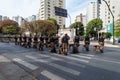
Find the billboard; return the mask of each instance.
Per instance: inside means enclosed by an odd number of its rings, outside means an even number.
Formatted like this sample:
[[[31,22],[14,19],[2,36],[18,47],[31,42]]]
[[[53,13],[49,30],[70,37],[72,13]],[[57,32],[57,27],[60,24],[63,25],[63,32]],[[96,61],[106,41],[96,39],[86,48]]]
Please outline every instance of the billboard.
[[[58,7],[55,6],[55,15],[58,16],[67,17],[67,10],[62,8]]]

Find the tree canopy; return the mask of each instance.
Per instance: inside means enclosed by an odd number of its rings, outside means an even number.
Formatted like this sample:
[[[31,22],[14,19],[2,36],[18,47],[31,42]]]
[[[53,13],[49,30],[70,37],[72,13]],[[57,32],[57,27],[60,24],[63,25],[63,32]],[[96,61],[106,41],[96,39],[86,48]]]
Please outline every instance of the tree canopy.
[[[83,23],[81,22],[76,22],[72,24],[71,23],[70,28],[72,28],[76,29],[76,34],[79,35],[83,35],[84,34],[84,30]]]
[[[97,18],[92,20],[87,24],[86,29],[86,34],[89,35],[87,34],[94,35],[96,34],[96,36],[98,32],[101,28],[102,30],[102,23],[103,23],[101,19]]]
[[[56,33],[57,29],[57,28],[54,23],[48,20],[35,20],[37,21],[27,22],[22,25],[22,29],[25,31],[29,31],[33,34],[34,33],[38,35],[49,35],[55,33]]]
[[[5,21],[0,21],[0,33],[9,34],[15,34],[19,33],[20,29],[18,26],[18,23],[16,21],[10,20],[3,20]]]

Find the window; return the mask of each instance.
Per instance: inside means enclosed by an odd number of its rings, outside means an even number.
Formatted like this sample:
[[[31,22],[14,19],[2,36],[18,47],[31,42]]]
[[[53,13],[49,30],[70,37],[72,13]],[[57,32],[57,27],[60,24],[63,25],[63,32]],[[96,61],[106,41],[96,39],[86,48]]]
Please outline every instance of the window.
[[[112,6],[112,9],[116,8],[114,7],[116,6]]]

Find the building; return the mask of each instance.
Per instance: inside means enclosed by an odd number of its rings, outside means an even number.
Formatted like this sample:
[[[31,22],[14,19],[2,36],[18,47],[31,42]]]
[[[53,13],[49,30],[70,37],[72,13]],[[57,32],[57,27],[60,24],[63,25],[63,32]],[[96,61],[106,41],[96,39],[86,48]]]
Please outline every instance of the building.
[[[82,22],[85,27],[87,23],[86,22],[86,15],[84,15],[81,13],[80,15],[76,16],[75,22]]]
[[[39,19],[41,20],[45,20],[49,18],[53,18],[57,20],[58,24],[62,27],[65,23],[65,18],[64,17],[56,16],[55,13],[55,6],[58,7],[63,8],[64,10],[65,6],[65,0],[40,0],[40,4],[39,15]]]
[[[3,15],[2,20],[8,20],[9,18],[10,17],[4,16]]]
[[[0,21],[2,21],[2,15],[0,15]]]
[[[27,21],[31,22],[29,21],[35,21],[36,19],[36,15],[31,15],[33,16],[29,16],[27,19]]]
[[[20,16],[13,16],[12,19],[13,20],[17,22],[18,22],[19,26],[21,26],[23,22],[22,19],[22,17]]]
[[[109,10],[107,5],[106,5],[104,1],[101,1],[100,8],[100,18],[101,18],[103,22],[103,26],[104,32],[111,32],[112,34],[113,30],[113,18]],[[118,18],[119,13],[120,15],[120,8],[119,10],[120,6],[120,0],[106,0],[114,16],[114,20],[115,22]]]
[[[97,3],[98,2],[90,2],[87,7],[87,11],[86,15],[87,19],[87,23],[93,19],[98,18],[98,15],[97,10],[98,12],[97,8],[98,10]]]

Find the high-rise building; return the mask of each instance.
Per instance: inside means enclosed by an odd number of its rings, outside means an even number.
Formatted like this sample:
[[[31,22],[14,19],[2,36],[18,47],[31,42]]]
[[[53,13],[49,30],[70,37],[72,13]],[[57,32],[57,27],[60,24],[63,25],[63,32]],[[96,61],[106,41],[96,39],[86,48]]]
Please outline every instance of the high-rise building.
[[[40,4],[39,15],[39,19],[41,20],[45,20],[49,18],[53,18],[57,20],[58,24],[62,27],[65,23],[65,18],[64,17],[56,16],[55,13],[55,6],[58,7],[63,8],[64,10],[65,6],[65,0],[40,0]]]
[[[29,16],[27,19],[27,21],[30,21],[28,22],[36,20],[36,15],[31,15],[33,16]]]
[[[9,18],[10,17],[4,16],[3,15],[2,20],[8,20]]]
[[[13,16],[12,19],[13,20],[17,22],[18,22],[19,26],[21,26],[23,22],[22,19],[22,17],[20,16]]]
[[[75,22],[82,22],[85,27],[87,23],[86,22],[86,15],[84,15],[81,13],[80,15],[76,16]]]
[[[90,2],[87,7],[87,11],[86,15],[87,19],[87,23],[93,19],[98,18],[98,15],[97,10],[98,12],[97,8],[98,10],[97,6],[97,2]]]
[[[2,15],[0,15],[0,21],[2,21]]]
[[[103,27],[105,32],[108,31],[106,32],[111,32],[112,34],[112,32],[113,18],[108,8],[108,7],[104,1],[101,1],[100,8],[100,18],[101,18],[103,22]],[[115,22],[118,18],[119,13],[120,15],[120,0],[106,0],[106,1],[108,4],[114,16],[114,20]]]

